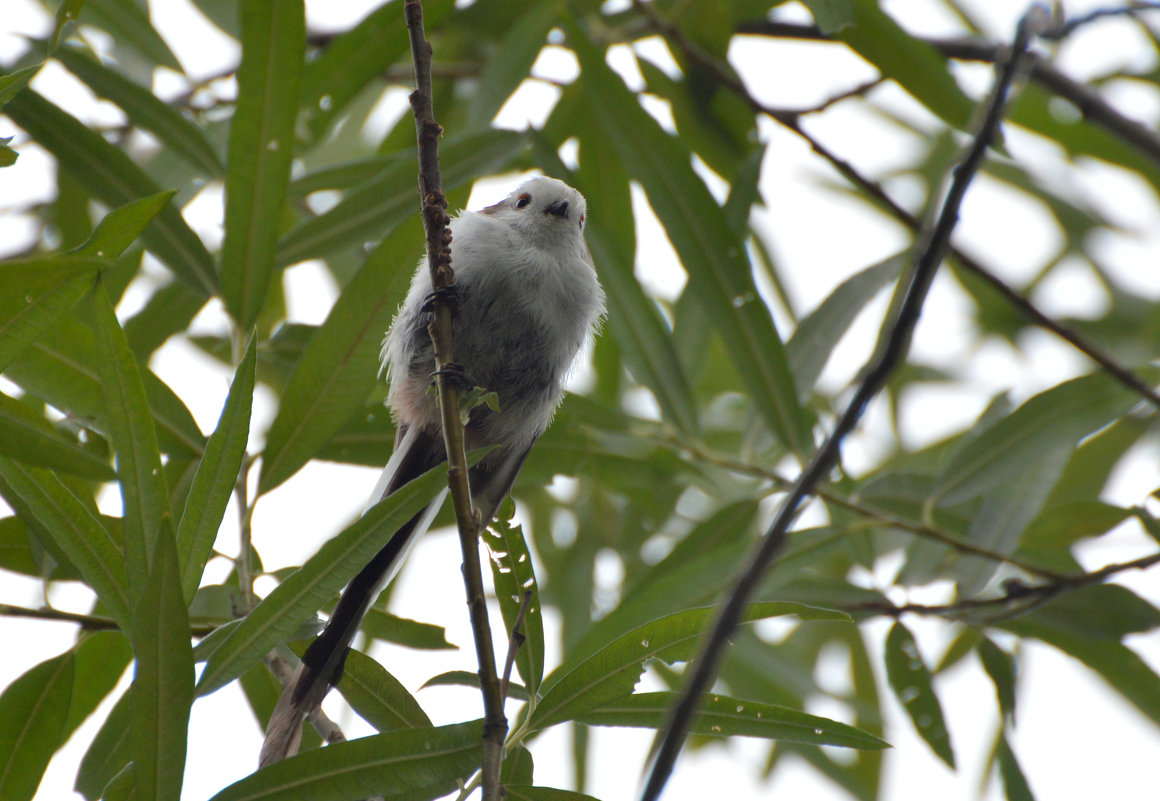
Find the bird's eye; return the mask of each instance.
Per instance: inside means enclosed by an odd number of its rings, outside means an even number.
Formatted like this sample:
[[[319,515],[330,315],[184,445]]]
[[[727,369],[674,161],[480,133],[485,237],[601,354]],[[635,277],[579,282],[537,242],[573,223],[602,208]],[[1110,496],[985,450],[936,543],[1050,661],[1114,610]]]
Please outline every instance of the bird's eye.
[[[586,215],[582,214],[581,213],[579,220],[579,224],[581,228],[583,228],[585,224],[586,220]]]
[[[523,193],[518,197],[515,205],[517,209],[521,209],[527,207],[531,201],[531,196],[527,193]]]

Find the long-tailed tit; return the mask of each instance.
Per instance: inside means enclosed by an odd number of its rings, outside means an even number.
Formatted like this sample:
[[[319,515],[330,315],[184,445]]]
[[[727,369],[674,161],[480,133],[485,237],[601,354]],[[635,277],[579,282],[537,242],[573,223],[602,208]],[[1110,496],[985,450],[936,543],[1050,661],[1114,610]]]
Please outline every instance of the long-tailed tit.
[[[451,222],[455,274],[453,340],[455,360],[470,379],[498,396],[499,411],[481,406],[472,411],[466,429],[467,449],[497,446],[469,472],[474,505],[486,522],[510,490],[533,443],[548,425],[563,395],[563,384],[573,362],[604,314],[604,296],[583,237],[587,203],[581,194],[558,180],[542,177],[529,180],[502,201],[477,213],[463,212]],[[397,424],[396,446],[367,505],[373,504],[446,459],[439,412],[430,387],[435,366],[425,307],[433,289],[425,260],[416,272],[410,290],[383,343],[382,359],[390,384],[388,402]],[[383,587],[394,577],[407,553],[431,523],[447,491],[403,526],[347,587],[323,631],[306,652],[270,718],[260,764],[271,764],[297,751],[303,720],[340,678],[346,653],[365,613]]]

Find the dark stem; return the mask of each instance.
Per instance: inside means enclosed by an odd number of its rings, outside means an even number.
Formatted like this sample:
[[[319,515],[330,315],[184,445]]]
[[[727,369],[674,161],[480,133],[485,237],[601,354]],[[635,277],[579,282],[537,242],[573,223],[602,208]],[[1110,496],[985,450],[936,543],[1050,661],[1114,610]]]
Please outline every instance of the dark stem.
[[[895,320],[858,389],[830,435],[807,466],[783,502],[776,517],[745,568],[737,578],[698,657],[691,664],[691,674],[662,734],[641,801],[656,801],[665,786],[686,737],[693,715],[716,675],[718,664],[753,594],[786,541],[787,532],[804,501],[837,463],[843,439],[856,425],[869,401],[877,394],[906,353],[931,282],[948,247],[950,235],[956,224],[962,201],[1000,124],[1009,89],[1017,74],[1019,62],[1032,36],[1045,24],[1041,8],[1035,6],[1021,19],[1010,56],[997,78],[983,118],[969,150],[953,173],[953,178],[934,225],[920,235],[917,260]]]

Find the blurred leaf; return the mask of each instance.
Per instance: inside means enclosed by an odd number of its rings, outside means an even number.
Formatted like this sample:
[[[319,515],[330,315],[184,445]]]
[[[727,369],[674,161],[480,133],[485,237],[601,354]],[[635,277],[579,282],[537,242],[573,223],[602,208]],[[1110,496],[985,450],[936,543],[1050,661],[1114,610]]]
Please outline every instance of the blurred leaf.
[[[54,257],[12,260],[0,263],[0,369],[6,368],[13,358],[31,344],[62,315],[71,309],[92,286],[97,276],[108,264],[102,259],[73,256],[54,256]]]
[[[93,295],[94,357],[104,397],[109,430],[117,455],[117,472],[122,499],[125,562],[131,587],[140,587],[149,571],[155,543],[163,528],[170,528],[173,524],[157,438],[140,373],[103,286],[98,286]]]
[[[930,746],[933,752],[950,767],[955,769],[955,760],[941,706],[933,688],[932,675],[924,663],[913,636],[903,624],[896,622],[891,628],[885,643],[885,661],[888,681],[896,696],[909,715],[918,733]]]
[[[93,197],[115,208],[143,197],[157,195],[161,189],[122,150],[110,144],[97,132],[87,127],[77,119],[31,90],[25,90],[5,106],[5,113],[55,157]],[[216,279],[213,261],[201,240],[190,228],[174,205],[166,205],[141,235],[147,247],[192,288],[206,295],[215,294]]]
[[[456,789],[458,782],[479,767],[482,750],[482,722],[473,721],[428,729],[407,729],[336,744],[292,757],[261,770],[231,785],[213,797],[211,801],[334,801],[364,798],[369,792],[391,801],[420,801],[438,798]]]
[[[671,331],[653,300],[646,296],[634,272],[636,243],[633,212],[627,175],[618,163],[607,139],[601,136],[584,136],[584,160],[575,178],[577,187],[598,200],[590,208],[586,234],[598,272],[606,288],[608,306],[607,327],[622,351],[628,367],[637,381],[651,389],[661,407],[664,418],[686,435],[698,431],[697,411],[692,393],[674,345]]]
[[[829,35],[834,34],[856,23],[855,0],[803,0],[804,4],[809,10],[820,30],[825,34]]]
[[[124,631],[132,631],[129,622],[129,592],[122,553],[96,516],[61,483],[59,479],[47,470],[23,465],[5,458],[0,458],[0,490],[11,505],[24,504],[55,543],[81,572],[86,583],[97,595]]]
[[[1026,778],[1005,735],[1001,735],[997,754],[1000,774],[1008,801],[1034,801],[1034,797]]]
[[[381,467],[392,449],[395,438],[395,427],[390,414],[382,402],[368,401],[364,406],[356,410],[347,421],[316,454],[317,459],[376,467]]]
[[[31,80],[39,71],[43,65],[38,63],[34,65],[18,69],[0,76],[0,109],[26,87]]]
[[[519,629],[523,641],[518,646],[515,663],[519,674],[528,690],[533,695],[537,692],[544,675],[544,658],[545,639],[539,591],[530,552],[521,527],[513,524],[511,518],[515,511],[514,503],[508,500],[495,519],[480,534],[489,551],[493,584],[507,633],[511,638],[526,592],[529,596],[526,612]]]
[[[1013,725],[1015,721],[1016,701],[1016,667],[1014,657],[1002,649],[989,638],[983,638],[977,647],[977,651],[983,666],[995,687],[996,693],[1003,719]]]
[[[478,690],[480,686],[479,671],[453,670],[435,676],[424,682],[419,689],[441,686],[455,686],[470,687]],[[519,682],[509,681],[508,690],[508,697],[523,701],[527,701],[530,697],[526,689]]]
[[[62,435],[45,417],[24,403],[0,394],[0,454],[25,463],[62,471],[92,479],[107,481],[113,480],[116,474],[105,460],[98,459],[75,441]]]
[[[69,707],[74,679],[75,659],[72,650],[41,663],[22,675],[6,688],[0,698],[0,719],[6,722],[0,728],[0,797],[8,801],[26,801],[35,795],[43,774],[60,742]]]
[[[105,66],[78,48],[65,47],[54,51],[53,56],[100,97],[112,102],[124,111],[132,125],[150,132],[171,152],[184,159],[206,177],[220,176],[224,169],[216,151],[199,128],[172,106],[158,98],[152,91],[129,80],[119,73]]]
[[[812,312],[800,321],[786,347],[786,352],[801,402],[806,402],[830,356],[857,317],[874,298],[881,289],[897,278],[910,255],[907,251],[890,257],[863,270],[843,282]]]
[[[209,439],[190,488],[177,530],[176,544],[181,584],[185,600],[191,601],[200,583],[204,567],[210,556],[232,492],[239,480],[248,440],[256,370],[256,337],[251,336],[232,383],[215,430]]]
[[[467,127],[471,129],[488,127],[505,102],[531,73],[531,69],[541,50],[546,44],[549,31],[557,24],[563,2],[559,0],[543,0],[537,3],[526,6],[503,36],[494,42],[494,52],[484,62],[484,68],[477,81],[478,90],[470,97],[467,110]]]
[[[337,688],[355,711],[380,732],[406,728],[430,728],[432,723],[416,700],[400,682],[371,657],[352,649],[347,654],[342,676]]]
[[[273,647],[287,638],[306,619],[362,569],[404,523],[425,506],[445,487],[446,467],[439,466],[407,484],[367,511],[365,515],[323,545],[315,555],[271,592],[214,651],[199,680],[198,695],[210,693],[235,678],[259,660]]]
[[[400,160],[347,193],[339,203],[318,216],[309,218],[285,234],[278,242],[277,265],[285,266],[313,258],[325,257],[334,251],[377,240],[387,235],[406,219],[419,216],[415,164]],[[439,153],[444,191],[448,192],[475,179],[479,175],[500,171],[510,166],[526,145],[525,136],[509,131],[489,130],[483,132],[448,138],[440,143]]]
[[[115,688],[132,658],[131,647],[124,633],[117,631],[103,631],[82,633],[75,648],[76,668],[68,715],[62,731],[61,742],[65,742],[75,731],[97,708]]]
[[[1028,551],[1054,552],[1067,549],[1081,539],[1106,534],[1132,515],[1132,510],[1094,501],[1086,501],[1074,503],[1063,504],[1040,514],[1027,528],[1021,540],[1021,548]]]
[[[194,318],[206,304],[206,299],[179,281],[174,281],[155,291],[141,310],[125,321],[123,326],[131,351],[143,363],[173,335],[185,332],[190,326]]]
[[[80,24],[91,24],[108,33],[119,47],[129,47],[151,64],[167,67],[180,74],[183,68],[160,34],[152,26],[147,11],[133,0],[86,0],[79,16]]]
[[[262,495],[287,480],[320,450],[363,403],[377,382],[382,339],[410,282],[413,266],[421,254],[423,239],[417,216],[381,243],[348,283],[323,323],[310,338],[283,392],[277,413],[267,435],[258,491]]]
[[[241,3],[242,59],[237,72],[238,96],[231,125],[227,157],[225,231],[221,259],[221,288],[226,307],[242,329],[249,329],[257,320],[275,268],[275,255],[295,140],[294,131],[305,44],[305,20],[302,0],[245,0]]]
[[[194,698],[194,666],[189,625],[174,542],[170,531],[163,531],[157,539],[146,578],[133,614],[133,649],[136,667],[132,689],[132,738],[135,772],[135,798],[179,801],[185,765],[190,708]]]
[[[751,269],[739,240],[730,230],[724,213],[692,168],[687,152],[679,141],[665,132],[642,108],[618,75],[606,64],[602,53],[575,26],[569,29],[568,42],[577,54],[583,73],[582,87],[590,104],[591,117],[599,122],[616,151],[627,174],[640,182],[690,277],[688,287],[708,310],[712,324],[723,336],[755,403],[772,429],[790,449],[800,453],[809,449],[809,440],[780,338],[752,280]],[[617,114],[607,114],[609,107],[619,110]]]
[[[855,22],[837,30],[836,36],[873,65],[886,77],[895,81],[913,97],[953,128],[966,130],[975,105],[959,88],[948,68],[947,62],[932,46],[913,37],[879,7],[877,0],[853,0]]]
[[[573,791],[540,786],[514,785],[504,784],[505,798],[511,801],[598,801],[594,797]]]
[[[668,663],[690,660],[716,616],[716,608],[704,607],[674,613],[642,625],[608,643],[594,654],[581,660],[571,656],[544,681],[542,699],[528,721],[533,731],[576,718],[613,700],[630,694],[640,677],[646,661],[656,659]],[[759,603],[750,605],[742,617],[742,622],[792,614],[803,620],[847,620],[846,614],[789,603]]]
[[[712,694],[707,696],[690,726],[690,733],[721,737],[747,736],[820,745],[878,749],[890,747],[885,741],[848,725],[788,708]],[[655,692],[627,695],[580,716],[577,721],[589,725],[646,727],[660,730],[668,725],[670,712],[681,697],[678,692]]]
[[[0,517],[0,569],[32,577],[39,577],[40,571],[29,540],[30,536],[26,523],[18,517]]]
[[[362,625],[362,631],[372,638],[412,648],[426,650],[450,650],[458,648],[446,639],[446,631],[444,627],[400,617],[372,607],[364,618]]]

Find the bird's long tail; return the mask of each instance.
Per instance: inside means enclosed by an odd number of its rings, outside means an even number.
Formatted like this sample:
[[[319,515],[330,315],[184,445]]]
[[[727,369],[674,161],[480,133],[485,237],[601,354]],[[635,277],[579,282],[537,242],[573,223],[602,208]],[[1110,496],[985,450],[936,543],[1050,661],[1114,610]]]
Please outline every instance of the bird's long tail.
[[[307,650],[289,682],[285,686],[268,724],[260,756],[260,767],[272,764],[296,753],[300,743],[303,721],[340,679],[347,652],[364,616],[378,594],[397,573],[409,552],[434,519],[446,495],[445,489],[423,510],[405,524],[348,585],[323,631]],[[440,436],[412,428],[401,431],[394,451],[371,497],[368,507],[445,460],[444,446]],[[494,452],[470,471],[473,503],[482,520],[490,521],[503,498],[508,494],[530,448],[530,444],[519,449],[503,448]]]

